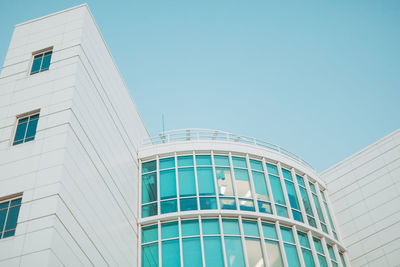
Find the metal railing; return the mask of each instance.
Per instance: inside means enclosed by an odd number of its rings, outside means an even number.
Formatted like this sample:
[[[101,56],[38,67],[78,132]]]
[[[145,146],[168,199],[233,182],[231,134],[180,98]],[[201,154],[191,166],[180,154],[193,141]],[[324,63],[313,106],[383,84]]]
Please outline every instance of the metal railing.
[[[264,148],[268,150],[276,151],[289,157],[314,170],[315,170],[310,164],[297,155],[285,149],[274,144],[269,143],[255,138],[234,134],[227,132],[218,130],[202,129],[191,128],[189,129],[183,129],[167,131],[156,136],[143,140],[142,147],[153,145],[175,142],[192,141],[204,140],[213,141],[225,141],[248,144]]]

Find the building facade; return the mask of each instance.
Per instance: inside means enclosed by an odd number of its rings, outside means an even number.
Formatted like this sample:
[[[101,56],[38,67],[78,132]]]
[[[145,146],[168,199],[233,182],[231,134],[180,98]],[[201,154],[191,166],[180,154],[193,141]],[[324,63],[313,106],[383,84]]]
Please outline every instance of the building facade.
[[[387,141],[382,141],[319,175],[309,164],[294,154],[277,146],[254,139],[214,130],[188,129],[164,133],[155,138],[150,137],[145,127],[87,5],[76,7],[16,25],[0,77],[0,266],[185,266],[239,266],[290,266],[322,267],[371,266],[378,261],[396,267],[399,238],[390,232],[399,230],[395,204],[398,199],[399,132],[394,133]],[[374,215],[357,207],[372,200],[386,207],[383,213],[377,206]],[[367,185],[366,194],[375,195],[371,199],[357,191],[361,184]],[[381,178],[380,189],[374,193],[373,178]],[[374,244],[372,235],[378,235],[382,242]],[[380,154],[378,164],[370,157]],[[382,201],[389,192],[393,198]]]

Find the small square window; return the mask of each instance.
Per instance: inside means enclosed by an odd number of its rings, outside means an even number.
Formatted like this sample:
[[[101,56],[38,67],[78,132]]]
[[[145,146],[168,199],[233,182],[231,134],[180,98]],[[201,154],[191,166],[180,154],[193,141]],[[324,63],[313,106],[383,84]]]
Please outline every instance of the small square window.
[[[31,69],[30,73],[31,75],[34,74],[44,71],[48,70],[49,68],[52,54],[52,50],[48,49],[44,50],[42,50],[39,52],[33,54],[33,60]]]
[[[26,142],[33,141],[35,138],[37,126],[39,118],[39,114],[40,113],[37,112],[29,114],[29,115],[17,118],[18,120],[17,124],[14,138],[13,145],[17,145]]]
[[[0,198],[0,239],[12,236],[14,237],[17,224],[19,212],[21,204],[22,198],[21,194],[17,194],[9,197],[4,198]]]

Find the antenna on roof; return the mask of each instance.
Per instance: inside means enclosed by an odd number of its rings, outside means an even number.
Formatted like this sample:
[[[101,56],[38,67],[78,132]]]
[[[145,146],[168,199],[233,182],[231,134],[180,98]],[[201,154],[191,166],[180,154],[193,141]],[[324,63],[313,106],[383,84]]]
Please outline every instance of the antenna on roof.
[[[164,113],[162,113],[162,134],[164,135],[165,130],[165,126]]]

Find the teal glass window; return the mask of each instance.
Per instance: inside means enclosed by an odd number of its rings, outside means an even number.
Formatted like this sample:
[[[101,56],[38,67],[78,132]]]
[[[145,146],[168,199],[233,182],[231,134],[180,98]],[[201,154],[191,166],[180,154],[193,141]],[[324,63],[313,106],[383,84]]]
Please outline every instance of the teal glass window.
[[[150,243],[152,244],[143,245],[142,248],[142,260],[141,258],[142,263],[142,267],[155,267],[159,266],[158,247],[158,243]]]
[[[311,248],[310,245],[307,234],[299,231],[297,231],[300,244],[302,247]]]
[[[274,224],[262,223],[263,234],[265,238],[274,239],[278,239],[276,229]]]
[[[221,238],[219,237],[213,237],[207,236],[203,238],[204,246],[205,265],[208,266],[223,267],[224,265],[223,254],[221,242]]]
[[[250,188],[249,174],[247,170],[248,169],[236,169],[235,167],[234,171],[235,175],[235,181],[236,185],[237,193],[239,197],[251,198],[252,196]]]
[[[344,256],[342,252],[339,253],[341,261],[343,267],[347,267]]]
[[[0,239],[12,236],[16,235],[15,234],[20,209],[22,198],[17,198],[19,199],[12,199],[4,201],[0,204]]]
[[[221,209],[230,210],[236,210],[236,203],[234,198],[220,198],[220,203]]]
[[[196,198],[183,198],[185,199],[180,199],[180,210],[183,211],[197,210],[197,202]]]
[[[299,267],[301,266],[299,260],[297,251],[296,246],[285,243],[284,245],[286,256],[288,262],[288,266],[291,267]]]
[[[196,165],[199,166],[210,166],[212,165],[211,156],[209,155],[196,155]]]
[[[257,160],[250,159],[250,165],[252,170],[261,171],[262,173],[263,169],[262,162]]]
[[[324,254],[324,253],[321,241],[318,239],[314,237],[313,239],[316,250],[319,253]]]
[[[243,168],[247,168],[246,160],[245,158],[237,157],[232,157],[232,162],[234,167]]]
[[[268,174],[272,175],[279,176],[279,173],[277,167],[275,165],[267,164],[267,168]]]
[[[214,155],[214,164],[217,166],[230,166],[229,160],[228,156]]]
[[[163,241],[161,246],[162,250],[162,266],[180,266],[180,254],[179,239],[175,239],[173,240]]]
[[[175,159],[174,157],[170,157],[168,158],[164,158],[159,160],[159,166],[160,170],[172,168],[176,167],[175,166]]]
[[[218,219],[203,219],[202,222],[202,227],[203,235],[219,235],[220,233],[219,223]]]
[[[162,239],[176,238],[180,235],[179,234],[178,222],[170,222],[168,223],[163,223],[161,226],[161,233]]]
[[[206,210],[217,209],[217,202],[215,197],[201,197],[200,200],[200,209],[202,210]]]
[[[233,219],[224,219],[222,220],[223,230],[225,235],[240,235],[240,233],[239,224],[237,220]]]
[[[240,210],[247,211],[255,211],[254,203],[253,200],[239,199],[240,209]]]
[[[161,202],[161,214],[165,214],[175,212],[177,212],[177,201],[175,198],[174,200],[162,201]]]
[[[31,70],[30,75],[35,74],[49,69],[52,53],[52,51],[48,51],[48,52],[41,53],[34,56]]]
[[[274,176],[270,176],[270,180],[271,186],[272,191],[275,202],[283,205],[287,205],[286,204],[282,188],[281,183],[279,178]]]
[[[243,222],[242,222],[244,234],[247,236],[252,236],[259,237],[259,235],[258,226],[256,221],[253,221],[243,220]]]
[[[285,181],[286,188],[288,193],[288,196],[291,207],[295,209],[300,210],[300,208],[297,197],[294,186],[293,182]]]
[[[194,168],[180,168],[178,169],[179,187],[179,193],[181,197],[188,196],[195,196],[196,194],[195,176],[194,172]]]
[[[318,259],[320,266],[321,267],[328,267],[328,265],[325,257],[319,254],[318,255]]]
[[[186,220],[181,222],[181,226],[182,236],[191,236],[200,235],[199,227],[199,223],[198,220]]]
[[[176,180],[175,169],[172,169],[168,170],[160,171],[160,198],[163,199],[176,198]]]
[[[193,166],[193,156],[191,155],[189,156],[178,156],[178,167],[182,167]]]
[[[331,245],[327,244],[328,251],[331,261],[333,267],[337,267],[338,265],[336,255],[335,255],[333,247]]]
[[[260,172],[254,171],[252,171],[252,175],[255,189],[257,196],[258,199],[262,199],[263,200],[268,201],[270,200],[269,197],[267,186],[264,174]]]
[[[305,187],[304,179],[300,176],[296,174],[296,178],[299,185]]]
[[[215,195],[215,189],[213,171],[211,167],[198,167],[197,170],[197,176],[199,192],[199,195]]]
[[[265,240],[266,249],[267,251],[268,261],[271,267],[282,267],[284,266],[281,251],[278,242],[269,240]]]
[[[20,118],[18,120],[13,145],[16,145],[27,142],[32,141],[35,139],[36,131],[39,118],[39,114],[35,114],[26,117]]]
[[[152,226],[147,226],[142,228],[142,243],[146,243],[151,242],[158,240],[158,226],[156,225],[150,225]]]
[[[285,227],[282,226],[280,227],[283,241],[286,242],[295,243],[294,237],[293,236],[292,229]]]
[[[287,208],[285,206],[275,205],[276,207],[278,217],[279,216],[286,217],[286,218],[288,217]]]
[[[246,238],[245,241],[247,254],[248,264],[249,262],[249,267],[255,267],[264,266],[264,262],[262,252],[262,247],[260,241],[260,239],[254,238]]]
[[[233,196],[234,194],[233,189],[231,172],[229,168],[216,168],[216,173],[219,191],[220,196],[221,195],[228,196]]]
[[[283,168],[280,170],[282,170],[282,174],[284,178],[285,179],[293,181],[293,179],[290,171]]]
[[[258,205],[258,208],[261,213],[273,214],[272,213],[272,207],[270,203],[262,201],[257,201]]]
[[[311,216],[314,216],[311,205],[308,195],[305,188],[301,187],[299,187],[301,196],[302,198],[306,213]]]
[[[310,250],[303,248],[302,249],[303,259],[306,267],[315,267],[315,264],[313,256],[311,250]]]
[[[234,237],[228,236],[224,238],[225,240],[225,245],[227,261],[227,266],[232,267],[245,267],[245,263],[243,249],[241,239],[240,237]]]
[[[187,267],[202,267],[203,263],[202,262],[202,252],[201,247],[200,238],[196,237],[198,238],[183,238],[182,241],[183,258],[184,266]]]
[[[152,216],[157,215],[157,203],[153,203],[151,204],[143,205],[142,208],[142,218],[144,218]]]
[[[143,204],[151,202],[157,201],[157,176],[155,172],[151,173],[150,173],[142,175],[142,202]]]
[[[142,173],[146,173],[156,171],[156,162],[154,159],[153,161],[149,161],[149,162],[142,163]]]

